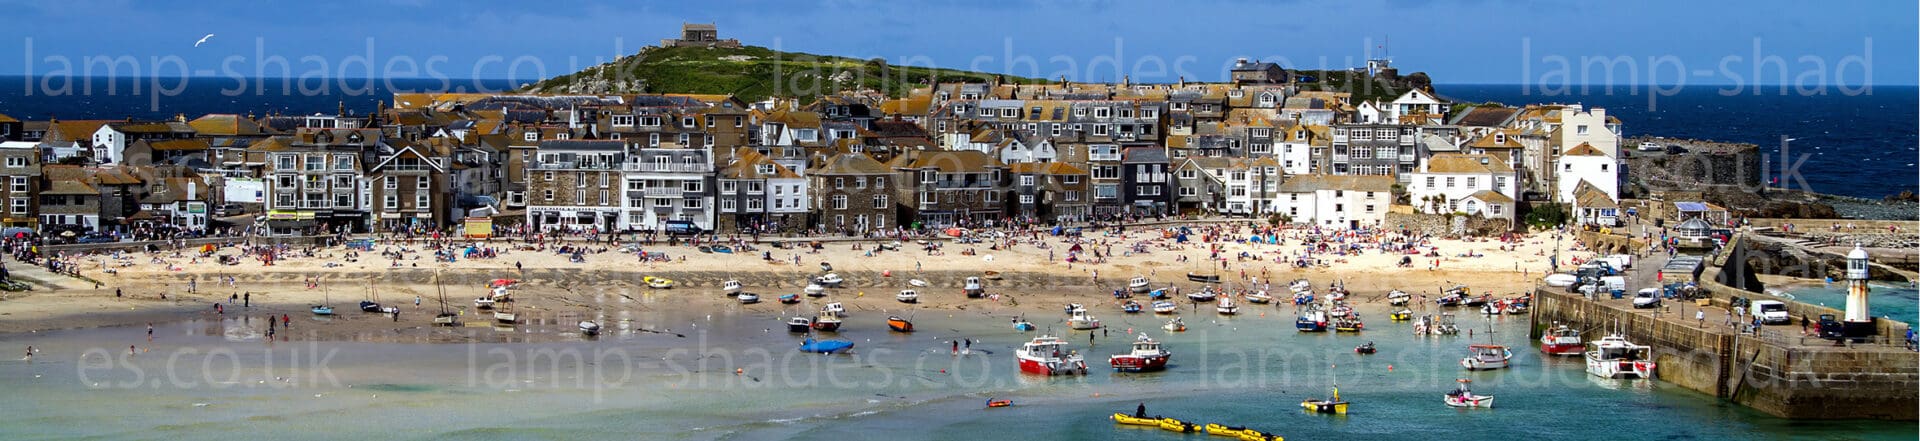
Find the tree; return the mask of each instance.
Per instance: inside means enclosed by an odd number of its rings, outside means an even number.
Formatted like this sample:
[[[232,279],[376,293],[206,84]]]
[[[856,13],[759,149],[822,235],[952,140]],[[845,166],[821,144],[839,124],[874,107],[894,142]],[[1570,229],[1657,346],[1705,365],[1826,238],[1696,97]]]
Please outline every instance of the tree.
[[[1568,214],[1563,204],[1555,203],[1545,203],[1531,207],[1525,218],[1526,225],[1541,228],[1549,228],[1564,225],[1568,219]]]

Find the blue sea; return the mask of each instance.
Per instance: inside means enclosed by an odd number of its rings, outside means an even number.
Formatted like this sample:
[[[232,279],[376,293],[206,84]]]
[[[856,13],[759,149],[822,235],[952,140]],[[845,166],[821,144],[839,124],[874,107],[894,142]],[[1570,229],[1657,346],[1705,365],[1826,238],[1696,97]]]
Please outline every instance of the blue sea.
[[[1437,92],[1456,101],[1497,102],[1515,106],[1532,103],[1576,103],[1607,109],[1608,114],[1621,118],[1627,136],[1660,136],[1758,144],[1768,155],[1769,167],[1774,175],[1806,156],[1798,171],[1811,191],[1875,199],[1913,189],[1920,180],[1919,155],[1920,88],[1909,86],[1876,86],[1852,97],[1829,88],[1824,95],[1802,95],[1790,88],[1784,92],[1775,85],[1735,90],[1724,86],[1686,86],[1671,94],[1630,93],[1624,86],[1610,92],[1603,86],[1569,88],[1562,94],[1543,93],[1541,88],[1518,85],[1436,85]],[[1781,136],[1792,138],[1784,162],[1781,153]]]
[[[1875,199],[1915,188],[1920,178],[1917,126],[1920,116],[1920,88],[1875,86],[1864,94],[1848,97],[1830,89],[1825,95],[1804,95],[1771,87],[1747,88],[1728,95],[1721,86],[1688,86],[1670,94],[1629,93],[1626,88],[1572,87],[1560,94],[1544,94],[1540,88],[1520,85],[1438,85],[1438,92],[1456,101],[1491,101],[1514,105],[1533,103],[1578,103],[1605,108],[1623,121],[1627,135],[1651,135],[1755,143],[1768,153],[1774,173],[1806,156],[1797,169],[1812,191]],[[76,79],[0,76],[0,112],[20,119],[152,119],[184,114],[192,117],[209,113],[279,114],[335,113],[342,105],[352,114],[371,112],[379,100],[391,103],[394,92],[474,92],[511,90],[525,81],[494,79],[275,79],[239,81],[231,78],[88,78]],[[1790,161],[1780,160],[1780,137],[1795,138],[1788,150]]]

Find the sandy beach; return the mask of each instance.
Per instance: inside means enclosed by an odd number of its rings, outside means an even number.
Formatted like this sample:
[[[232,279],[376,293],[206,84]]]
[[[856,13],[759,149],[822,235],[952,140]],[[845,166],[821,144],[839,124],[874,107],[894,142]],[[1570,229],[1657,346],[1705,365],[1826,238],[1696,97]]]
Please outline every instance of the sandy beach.
[[[520,314],[523,322],[569,324],[586,317],[604,317],[623,311],[683,312],[690,317],[728,309],[779,315],[808,315],[823,302],[842,302],[852,311],[991,311],[989,315],[1056,314],[1065,303],[1087,303],[1097,314],[1120,315],[1111,292],[1135,276],[1149,277],[1156,287],[1177,286],[1185,292],[1200,286],[1185,279],[1186,273],[1218,274],[1229,288],[1259,288],[1268,282],[1277,295],[1290,280],[1305,278],[1321,289],[1338,280],[1353,292],[1359,310],[1379,316],[1383,296],[1392,288],[1430,297],[1456,283],[1501,297],[1519,296],[1548,270],[1555,243],[1551,232],[1520,237],[1511,243],[1486,240],[1428,239],[1420,249],[1439,253],[1437,258],[1364,248],[1356,254],[1311,254],[1320,265],[1295,268],[1309,230],[1285,230],[1280,244],[1242,242],[1251,230],[1229,228],[1210,238],[1196,232],[1180,244],[1162,230],[1133,228],[1124,233],[1091,232],[1083,237],[1018,234],[1010,245],[936,240],[941,249],[931,253],[912,240],[896,251],[874,251],[891,240],[823,243],[819,251],[755,244],[759,251],[704,253],[691,246],[658,244],[638,247],[650,254],[667,253],[669,261],[643,262],[629,245],[592,244],[579,264],[553,250],[562,243],[548,242],[543,247],[504,239],[451,242],[455,249],[494,247],[495,258],[438,262],[425,242],[382,242],[350,263],[343,247],[291,251],[269,266],[249,257],[229,266],[185,251],[82,256],[83,275],[103,281],[101,289],[75,279],[36,273],[59,286],[11,295],[0,304],[0,332],[17,333],[52,329],[142,325],[156,321],[219,317],[213,304],[223,302],[226,315],[310,317],[309,306],[329,301],[340,315],[299,331],[300,337],[332,340],[457,342],[478,339],[539,340],[538,334],[502,334],[470,327],[434,328],[430,320],[441,309],[437,293],[444,288],[447,307],[472,325],[490,322],[488,313],[475,309],[473,299],[486,293],[485,283],[502,278],[517,280],[509,310]],[[820,275],[823,261],[847,281],[842,287],[797,306],[772,301],[777,295],[800,292],[809,277]],[[1000,280],[986,280],[989,299],[967,299],[958,291],[965,279],[987,271],[1001,272]],[[718,288],[725,280],[738,280],[767,301],[741,306]],[[897,304],[893,295],[915,279],[927,282],[918,305]],[[369,298],[400,309],[399,318],[357,311],[359,301]],[[1589,257],[1572,238],[1563,239],[1561,258]],[[650,289],[641,280],[648,275],[676,281],[673,289]],[[1077,243],[1083,247],[1079,262],[1067,262],[1068,249]],[[239,255],[238,247],[216,249],[215,255]],[[385,250],[401,255],[398,261],[380,257]],[[250,299],[250,307],[230,298],[236,294]],[[1208,260],[1215,245],[1224,260]],[[1096,250],[1105,261],[1090,262]],[[1404,256],[1412,267],[1398,266]]]

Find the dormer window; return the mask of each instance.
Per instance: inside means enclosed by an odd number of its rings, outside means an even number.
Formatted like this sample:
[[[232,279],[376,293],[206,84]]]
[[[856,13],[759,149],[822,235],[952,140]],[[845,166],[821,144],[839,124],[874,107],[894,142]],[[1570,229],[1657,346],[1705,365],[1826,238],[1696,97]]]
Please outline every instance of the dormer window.
[[[1495,142],[1498,143],[1505,143],[1506,139],[1504,134],[1495,134]]]
[[[566,140],[570,139],[570,133],[560,133],[555,135],[555,139],[560,140]]]
[[[523,137],[524,141],[533,142],[531,141],[536,141],[539,139],[539,135],[537,131],[529,131],[524,133]]]
[[[765,175],[771,175],[775,173],[774,165],[770,164],[762,164],[757,167],[759,173]]]
[[[690,128],[695,126],[695,120],[693,116],[685,116],[682,120],[682,126]]]

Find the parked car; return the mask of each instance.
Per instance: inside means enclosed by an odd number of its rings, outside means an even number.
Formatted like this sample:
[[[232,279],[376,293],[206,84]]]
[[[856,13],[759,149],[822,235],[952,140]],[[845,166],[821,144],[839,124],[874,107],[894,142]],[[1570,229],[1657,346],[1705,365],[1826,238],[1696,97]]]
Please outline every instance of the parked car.
[[[670,235],[696,235],[701,234],[705,231],[696,224],[690,221],[680,220],[670,220],[665,222],[664,227],[664,231]]]
[[[214,215],[222,217],[240,215],[246,213],[246,209],[242,205],[230,203],[217,206],[214,210]]]
[[[86,244],[103,243],[112,243],[120,241],[117,237],[108,234],[100,233],[90,233],[77,239],[76,243]]]
[[[1632,300],[1633,308],[1651,308],[1656,307],[1661,303],[1660,290],[1655,288],[1645,288],[1636,292]]]

